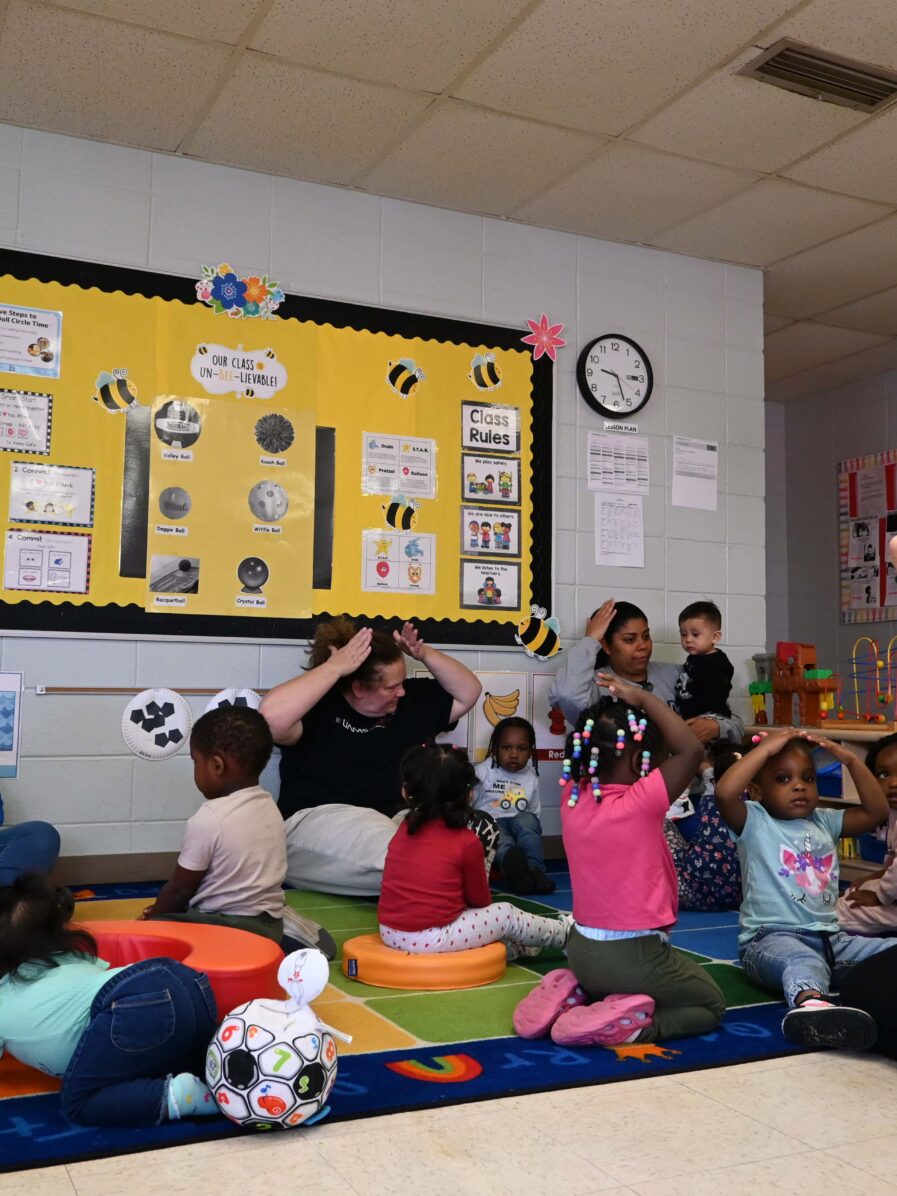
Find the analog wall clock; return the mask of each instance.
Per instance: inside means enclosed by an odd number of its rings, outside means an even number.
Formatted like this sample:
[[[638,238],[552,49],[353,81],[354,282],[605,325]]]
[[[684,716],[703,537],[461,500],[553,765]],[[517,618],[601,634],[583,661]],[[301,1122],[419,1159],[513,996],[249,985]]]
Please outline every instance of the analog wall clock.
[[[651,396],[653,387],[653,372],[647,356],[638,344],[622,334],[609,333],[598,337],[586,344],[580,353],[577,365],[577,382],[584,399],[593,410],[606,417],[618,419],[631,416],[643,408]]]

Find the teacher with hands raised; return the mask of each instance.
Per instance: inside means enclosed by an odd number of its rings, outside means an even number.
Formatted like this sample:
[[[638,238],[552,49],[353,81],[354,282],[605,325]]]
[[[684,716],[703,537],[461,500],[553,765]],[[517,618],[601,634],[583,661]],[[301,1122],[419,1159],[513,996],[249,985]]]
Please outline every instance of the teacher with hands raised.
[[[310,647],[308,671],[269,690],[260,708],[282,753],[279,807],[286,822],[288,849],[287,881],[297,886],[344,894],[377,894],[387,847],[397,827],[391,818],[402,806],[399,764],[406,750],[443,732],[473,707],[482,690],[479,680],[465,665],[422,641],[411,622],[389,635],[364,626],[358,631],[348,618],[339,618],[320,624]],[[423,665],[433,676],[407,679],[405,656]]]
[[[675,689],[681,666],[672,663],[652,661],[653,643],[647,617],[639,607],[625,601],[617,602],[611,598],[604,602],[587,620],[584,637],[564,653],[550,693],[550,702],[561,709],[568,722],[574,725],[582,712],[607,693],[596,681],[596,667],[647,690],[675,709]],[[703,744],[719,739],[740,743],[743,736],[743,722],[735,716],[724,718],[715,713],[686,720],[691,730]]]

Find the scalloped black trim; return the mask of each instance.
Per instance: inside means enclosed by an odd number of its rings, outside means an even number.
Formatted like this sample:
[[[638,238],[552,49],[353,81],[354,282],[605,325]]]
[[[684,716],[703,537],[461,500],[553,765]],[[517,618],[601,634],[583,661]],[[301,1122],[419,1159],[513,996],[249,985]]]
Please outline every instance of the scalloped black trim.
[[[321,612],[311,619],[164,614],[148,612],[134,604],[127,606],[37,602],[24,601],[9,604],[0,602],[0,630],[125,635],[163,635],[270,640],[308,639],[318,621],[339,613],[348,613],[369,625],[389,630],[401,626],[402,620],[366,616],[363,612]],[[278,316],[354,330],[521,351],[522,330],[336,301],[288,295],[278,309]],[[0,273],[39,281],[196,303],[195,280],[143,270],[57,258],[47,255],[5,250],[0,255]],[[525,611],[532,601],[551,606],[552,481],[552,363],[544,357],[533,363],[532,408],[532,524],[531,547],[532,594],[520,603]],[[502,624],[427,618],[413,620],[424,638],[431,642],[475,645],[514,645],[515,619]]]

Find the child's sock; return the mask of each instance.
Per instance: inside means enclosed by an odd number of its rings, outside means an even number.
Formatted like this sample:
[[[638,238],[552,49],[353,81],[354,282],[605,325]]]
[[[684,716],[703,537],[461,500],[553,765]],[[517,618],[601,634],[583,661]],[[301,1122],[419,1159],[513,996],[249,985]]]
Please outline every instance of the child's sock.
[[[218,1107],[207,1085],[196,1076],[185,1072],[172,1077],[169,1081],[166,1093],[167,1107],[167,1115],[170,1120],[176,1120],[186,1116],[208,1116],[218,1112]]]

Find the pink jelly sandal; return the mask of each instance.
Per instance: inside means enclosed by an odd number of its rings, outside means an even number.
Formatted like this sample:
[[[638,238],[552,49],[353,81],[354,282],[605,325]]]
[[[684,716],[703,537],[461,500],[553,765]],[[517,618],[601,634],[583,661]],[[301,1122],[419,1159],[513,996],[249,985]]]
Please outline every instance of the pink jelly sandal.
[[[588,1006],[566,1010],[551,1026],[551,1039],[559,1045],[600,1045],[609,1047],[621,1045],[652,1025],[655,1001],[647,995],[619,995],[615,994]]]
[[[546,1036],[554,1023],[565,1011],[583,1004],[589,999],[578,983],[574,974],[570,969],[563,968],[550,971],[542,979],[538,986],[519,1002],[513,1014],[513,1025],[518,1035],[527,1040]]]

